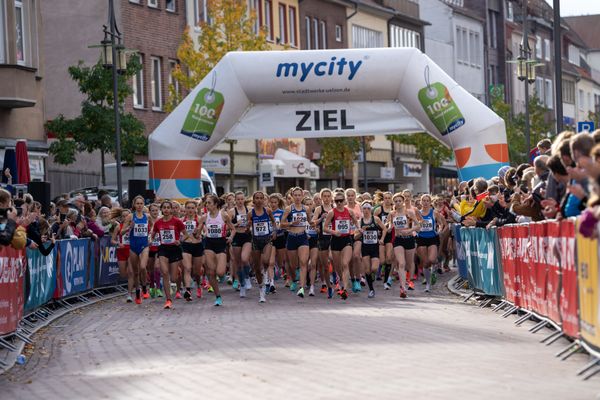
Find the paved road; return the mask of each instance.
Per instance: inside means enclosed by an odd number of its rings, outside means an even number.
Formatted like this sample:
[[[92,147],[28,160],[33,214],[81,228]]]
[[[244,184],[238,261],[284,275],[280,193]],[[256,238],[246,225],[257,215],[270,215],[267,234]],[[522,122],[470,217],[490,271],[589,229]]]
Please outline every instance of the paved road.
[[[566,341],[548,348],[538,343],[543,333],[535,335],[513,325],[514,318],[503,319],[490,311],[463,304],[439,283],[432,294],[423,294],[421,286],[408,301],[397,298],[396,291],[378,291],[376,299],[367,299],[365,292],[346,301],[329,301],[322,296],[299,300],[286,291],[269,297],[267,304],[258,305],[256,289],[251,290],[249,298],[240,300],[230,288],[224,292],[225,307],[212,307],[213,296],[188,304],[178,301],[171,312],[161,310],[162,302],[149,300],[141,306],[125,304],[121,298],[94,305],[61,318],[36,336],[35,348],[27,363],[0,377],[0,399],[155,399],[159,398],[258,399],[378,399],[519,399],[594,399],[600,391],[600,377],[584,382],[574,375],[588,358],[579,354],[562,363],[552,356]]]

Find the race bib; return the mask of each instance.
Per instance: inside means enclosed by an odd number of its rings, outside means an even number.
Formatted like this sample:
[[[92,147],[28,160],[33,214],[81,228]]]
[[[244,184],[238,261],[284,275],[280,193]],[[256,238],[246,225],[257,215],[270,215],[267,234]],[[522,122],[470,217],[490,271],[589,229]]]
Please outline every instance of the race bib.
[[[133,233],[134,237],[147,237],[148,235],[148,225],[143,223],[135,223],[133,227]]]
[[[308,235],[313,236],[317,236],[318,233],[317,232],[313,227],[309,226],[308,225],[306,231]]]
[[[327,236],[331,236],[331,233],[326,233],[324,229],[322,232],[322,235]],[[332,225],[331,222],[328,226],[328,229],[330,230],[332,229]]]
[[[171,244],[175,243],[175,233],[174,229],[165,229],[167,230],[162,230],[160,231],[161,237],[161,244]]]
[[[404,216],[398,216],[394,218],[393,223],[395,228],[398,229],[404,229],[408,227],[407,218]]]
[[[223,229],[221,225],[213,224],[209,225],[207,225],[207,237],[212,238],[219,238],[223,236]]]
[[[346,234],[350,233],[350,220],[336,220],[335,223],[335,231],[337,231],[342,234]]]
[[[281,221],[280,217],[276,217],[276,215],[274,218],[276,226],[276,229],[280,230],[280,225]]]
[[[239,214],[237,218],[238,223],[238,227],[247,227],[248,224],[247,215],[241,214]]]
[[[255,222],[253,225],[253,235],[256,236],[265,236],[269,234],[268,223],[267,221],[261,221],[259,222]]]
[[[302,226],[306,225],[307,221],[307,214],[304,212],[298,212],[293,215],[293,220],[296,226]]]
[[[183,222],[187,233],[188,235],[192,236],[197,226],[197,224],[195,220],[188,220]]]
[[[421,227],[420,231],[423,232],[428,232],[433,231],[433,221],[430,219],[423,219],[423,220],[421,223]]]
[[[356,231],[356,227],[353,221],[350,221],[349,230],[350,228],[350,233],[352,233]]]
[[[368,230],[363,232],[363,243],[366,244],[377,244],[378,242],[378,231]]]
[[[121,239],[121,243],[124,245],[129,245],[130,243],[130,234],[131,233],[127,232],[123,234],[122,233]]]
[[[157,234],[155,234],[151,244],[154,247],[158,247],[160,244],[160,236],[157,232]]]
[[[382,223],[385,224],[387,220],[387,214],[384,215],[383,212],[381,215],[380,213]]]

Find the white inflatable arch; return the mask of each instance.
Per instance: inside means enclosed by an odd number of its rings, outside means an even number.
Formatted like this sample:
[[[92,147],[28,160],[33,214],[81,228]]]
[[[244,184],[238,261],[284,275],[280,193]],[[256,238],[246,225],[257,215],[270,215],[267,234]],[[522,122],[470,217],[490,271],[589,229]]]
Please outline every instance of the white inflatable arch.
[[[187,198],[200,196],[201,159],[224,139],[253,139],[299,137],[310,138],[407,133],[425,131],[449,146],[454,152],[460,177],[465,180],[480,176],[490,178],[502,166],[509,162],[504,121],[455,82],[428,57],[416,48],[379,48],[302,51],[231,52],[227,54],[202,81],[155,130],[150,137],[149,149],[150,163],[150,185],[161,198]]]

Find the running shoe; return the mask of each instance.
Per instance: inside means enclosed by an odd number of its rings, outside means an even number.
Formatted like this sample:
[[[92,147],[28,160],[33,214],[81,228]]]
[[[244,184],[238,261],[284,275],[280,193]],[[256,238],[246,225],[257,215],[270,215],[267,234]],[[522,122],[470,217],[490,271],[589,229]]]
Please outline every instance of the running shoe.
[[[327,286],[323,284],[320,290],[320,293],[327,293]]]
[[[414,281],[418,280],[418,276],[415,272],[415,274],[413,274],[412,280]]]
[[[374,298],[375,296],[375,292],[374,290],[370,290],[368,294],[368,298]]]
[[[172,298],[176,293],[178,291],[177,288],[177,284],[173,283],[171,283],[170,286],[170,293]]]
[[[252,289],[251,279],[250,278],[246,278],[245,281],[245,286],[246,290],[248,290]]]
[[[269,289],[269,293],[274,294],[276,293],[276,289],[274,285],[272,283]]]
[[[213,293],[214,291],[213,287],[210,285],[209,285],[207,289],[209,293]]]
[[[239,281],[236,279],[235,279],[232,284],[233,288],[237,291],[239,290]]]
[[[333,296],[333,288],[331,287],[329,287],[327,288],[327,292],[328,296],[327,294],[328,299],[331,299]]]
[[[266,301],[265,294],[266,296],[266,287],[264,286],[260,288],[259,303],[265,303]]]
[[[202,298],[202,289],[199,285],[199,287],[197,287],[196,294],[197,298]]]
[[[157,295],[156,289],[154,288],[150,288],[150,290],[149,290],[151,298],[155,298]]]
[[[192,295],[190,290],[185,290],[184,295],[184,297],[187,302],[191,302],[192,300]]]
[[[297,290],[298,284],[296,282],[292,282],[290,286],[290,291],[295,292]]]
[[[210,285],[207,279],[206,280],[206,276],[203,276],[202,281],[202,286],[204,289],[208,289]]]
[[[346,300],[348,297],[347,291],[344,289],[342,290],[340,295],[343,300]]]
[[[446,266],[443,267],[444,272],[449,272],[451,271],[450,267],[446,265]]]
[[[436,270],[437,273],[441,275],[442,273],[443,275],[443,271],[441,267],[438,267]]]
[[[400,291],[400,296],[401,298],[405,298],[407,297],[407,293],[405,289],[403,288],[401,288]]]
[[[288,288],[291,286],[289,280],[285,280],[285,284],[284,286]]]
[[[366,286],[366,282],[364,277],[361,277],[360,282],[359,282],[361,287],[365,287]]]
[[[310,297],[314,297],[315,295],[314,289],[314,285],[311,285],[309,289],[309,295]]]
[[[391,287],[393,283],[393,281],[392,277],[388,277],[388,279],[386,283]]]
[[[423,285],[427,284],[427,279],[425,278],[423,278],[422,283],[423,284],[425,284]]]
[[[157,288],[156,291],[156,297],[162,298],[163,296],[164,298],[164,294],[163,291],[159,288]]]
[[[179,290],[177,290],[175,294],[175,299],[180,299],[182,298],[181,294]]]
[[[386,281],[383,286],[385,290],[390,290],[391,288],[391,287]]]
[[[149,291],[145,291],[147,292],[143,293],[142,297],[144,298],[142,299],[149,299],[150,297]]]
[[[357,282],[355,281],[353,282],[352,283],[352,291],[353,293],[357,293],[358,292],[357,287]]]
[[[431,284],[434,285],[437,281],[437,274],[434,272],[432,272],[431,279]]]
[[[410,280],[406,283],[408,283],[408,290],[414,290],[414,281]]]
[[[127,303],[131,303],[133,302],[133,298],[132,298],[131,294],[128,294],[126,300]]]
[[[427,284],[426,283],[425,292],[430,292],[430,286],[431,285]]]
[[[218,279],[221,284],[225,282],[225,278],[226,279],[224,275],[218,278]]]
[[[168,299],[167,299],[164,306],[164,309],[172,309],[172,301]]]
[[[232,282],[232,278],[230,275],[227,280],[227,284],[230,285],[232,285],[233,281]]]
[[[221,296],[217,296],[215,300],[215,301],[214,305],[217,306],[222,306],[223,302]]]
[[[246,287],[243,285],[241,285],[240,288],[240,298],[245,298],[246,296]]]
[[[357,280],[356,283],[356,291],[358,292],[362,292],[362,288],[360,280]]]
[[[140,305],[142,304],[142,300],[141,295],[140,297],[136,297],[135,300],[135,304]]]
[[[296,292],[298,293],[296,293],[298,297],[304,298],[304,288],[302,287]]]
[[[139,305],[142,304],[142,301],[140,289],[136,289],[135,296],[135,303]]]

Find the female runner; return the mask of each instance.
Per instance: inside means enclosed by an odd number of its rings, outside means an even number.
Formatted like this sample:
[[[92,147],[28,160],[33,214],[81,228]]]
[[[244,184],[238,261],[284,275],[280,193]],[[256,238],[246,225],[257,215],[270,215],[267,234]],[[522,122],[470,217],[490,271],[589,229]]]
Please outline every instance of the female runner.
[[[316,281],[318,258],[318,232],[319,226],[313,223],[307,225],[306,231],[309,239],[309,262],[308,267],[309,287],[309,296],[311,297],[315,295],[314,289],[314,285]],[[306,197],[303,202],[304,206],[314,215],[314,211],[315,209],[313,199],[310,197]]]
[[[276,237],[276,233],[273,228],[276,222],[270,209],[265,206],[266,197],[263,192],[258,191],[253,194],[253,208],[248,214],[248,219],[251,223],[252,241],[252,248],[253,266],[256,278],[260,289],[259,299],[259,303],[265,303],[266,288],[264,276],[263,272],[268,270],[272,249],[272,242]]]
[[[163,293],[161,289],[160,276],[161,278],[160,264],[157,260],[158,249],[160,245],[160,237],[159,233],[149,236],[150,245],[149,246],[149,253],[147,269],[150,275],[150,294],[152,298],[157,297],[163,297]],[[160,218],[160,209],[158,204],[152,204],[148,206],[150,214],[150,227]]]
[[[281,228],[281,222],[284,211],[284,201],[280,194],[271,194],[269,198],[270,207],[272,211],[275,223],[274,228],[276,236],[272,243],[274,248],[271,252],[271,256],[269,262],[268,273],[269,293],[276,293],[276,289],[274,284],[275,276],[275,262],[282,274],[285,268],[285,258],[287,253],[286,248],[286,231]]]
[[[333,289],[330,281],[329,262],[331,238],[331,234],[324,229],[325,220],[329,212],[333,209],[332,202],[332,190],[325,188],[321,190],[320,195],[322,205],[316,208],[313,218],[314,225],[319,227],[318,246],[320,265],[319,273],[322,281],[321,293],[327,292],[330,299],[333,295]]]
[[[197,213],[197,201],[189,200],[184,204],[185,215],[182,221],[186,229],[187,236],[181,244],[183,256],[184,282],[186,289],[183,297],[188,301],[192,301],[191,289],[192,279],[192,270],[195,276],[203,276],[202,267],[204,263],[204,247],[202,241],[199,219]],[[202,293],[201,285],[197,285],[196,294],[197,298],[202,298]]]
[[[350,232],[350,227],[353,222],[356,227],[358,223],[353,211],[344,206],[345,196],[343,192],[337,192],[334,197],[335,207],[328,213],[324,223],[324,228],[325,232],[333,235],[331,242],[331,250],[334,269],[340,278],[340,289],[338,293],[344,301],[348,298],[347,289],[349,283],[350,275],[349,268],[352,257],[352,247],[353,239]]]
[[[232,261],[234,274],[237,274],[239,281],[240,297],[245,297],[246,290],[251,289],[250,270],[250,257],[252,249],[251,244],[251,236],[248,230],[248,208],[245,204],[246,200],[245,196],[243,192],[235,192],[235,207],[229,210],[229,216],[235,227],[235,234],[231,243]],[[237,289],[236,281],[234,280],[233,287]]]
[[[389,277],[393,262],[393,255],[392,230],[389,229],[383,240],[384,244],[380,250],[380,258],[383,262],[384,274]],[[380,219],[384,225],[388,226],[388,217],[393,209],[392,192],[384,192],[382,195],[382,201],[379,207],[374,211],[374,215],[380,218]],[[384,287],[389,288],[389,284],[386,279],[384,282]]]
[[[372,216],[372,202],[366,199],[361,205],[363,216],[360,220],[360,230],[356,233],[356,237],[362,238],[361,255],[362,255],[363,271],[366,276],[367,283],[369,288],[368,298],[376,297],[373,285],[373,273],[376,273],[379,267],[379,248],[384,242],[384,238],[388,230],[378,216]]]
[[[361,240],[354,240],[353,247],[353,255],[350,267],[350,274],[352,285],[352,290],[354,293],[362,291],[360,283],[361,279],[362,263]],[[357,201],[357,193],[354,189],[350,188],[345,191],[347,206],[349,210],[353,211],[355,217],[358,221],[362,216],[361,207]],[[350,229],[351,235],[353,235],[357,229],[356,225],[351,224]]]
[[[142,294],[144,299],[150,298],[147,289],[147,267],[149,252],[149,242],[148,238],[150,230],[150,221],[147,214],[144,211],[145,202],[143,197],[139,195],[134,198],[132,203],[134,212],[128,216],[123,225],[123,231],[129,232],[130,245],[129,264],[132,270],[134,276],[135,296],[135,304],[142,304]],[[141,295],[139,287],[141,279],[142,292]]]
[[[310,222],[312,224],[312,213],[302,205],[304,194],[303,188],[295,187],[291,192],[293,203],[285,209],[282,219],[281,226],[288,230],[288,235],[286,245],[288,252],[288,258],[289,262],[288,275],[293,281],[290,290],[295,291],[297,287],[297,283],[295,277],[296,268],[300,267],[300,287],[297,292],[298,297],[304,297],[304,288],[306,284],[306,277],[309,255],[309,244],[306,229]]]
[[[415,260],[416,256],[406,259],[407,272],[408,280],[408,290],[414,290],[414,283],[418,278],[418,273]],[[411,213],[416,216],[417,220],[421,222],[420,214],[418,210],[414,205],[411,190],[405,189],[402,193],[405,203],[406,211]],[[414,247],[416,250],[416,239],[413,234]]]
[[[121,278],[127,278],[128,282],[128,294],[126,301],[129,303],[133,302],[132,294],[135,288],[137,288],[132,268],[131,268],[129,263],[130,245],[130,232],[123,229],[124,221],[130,216],[130,210],[119,208],[111,209],[111,220],[115,220],[118,224],[112,232],[111,244],[117,245],[117,259]]]
[[[405,200],[402,194],[398,193],[393,196],[395,208],[388,216],[390,226],[394,231],[394,239],[393,246],[395,257],[395,265],[398,270],[400,281],[400,297],[407,298],[406,287],[406,275],[405,270],[408,260],[414,260],[416,244],[414,237],[414,233],[418,230],[419,222],[413,211],[406,208]]]
[[[422,219],[421,223],[421,227],[417,237],[417,252],[421,261],[425,277],[426,285],[425,292],[429,292],[431,285],[432,266],[437,262],[438,252],[438,247],[440,243],[438,229],[442,232],[445,227],[445,221],[442,217],[436,210],[432,208],[432,200],[430,195],[426,194],[421,196],[421,207],[420,214]]]
[[[222,277],[226,271],[227,253],[226,255],[227,244],[231,242],[235,233],[235,227],[231,221],[229,214],[221,208],[224,202],[215,195],[209,194],[206,198],[205,204],[208,212],[201,219],[201,227],[206,226],[206,244],[205,248],[206,264],[206,272],[210,283],[216,296],[215,302],[214,306],[220,306],[223,304],[220,292],[218,277]],[[231,233],[229,237],[227,237],[228,228]]]
[[[179,272],[179,264],[182,259],[182,253],[180,245],[180,236],[187,237],[187,233],[184,225],[181,220],[173,216],[173,210],[171,201],[166,200],[161,203],[161,211],[163,216],[154,223],[152,230],[152,235],[158,233],[160,238],[160,244],[158,252],[161,271],[166,297],[165,309],[172,309],[172,287],[178,278]]]

